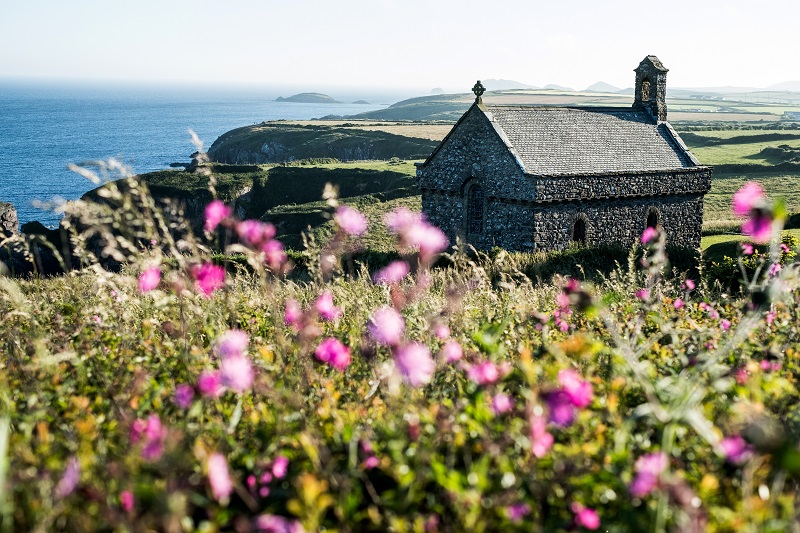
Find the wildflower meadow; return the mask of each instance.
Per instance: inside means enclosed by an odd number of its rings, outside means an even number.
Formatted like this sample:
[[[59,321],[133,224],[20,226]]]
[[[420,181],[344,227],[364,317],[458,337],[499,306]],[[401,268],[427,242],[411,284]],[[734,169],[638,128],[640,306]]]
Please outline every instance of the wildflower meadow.
[[[402,208],[386,213],[383,229],[396,237],[396,254],[379,264],[360,262],[361,239],[374,229],[357,209],[341,204],[331,188],[325,192],[332,233],[325,242],[309,238],[302,253],[285,251],[271,223],[239,219],[234,208],[216,199],[205,208],[204,232],[194,236],[177,205],[155,202],[144,184],[135,181],[123,191],[110,182],[102,191],[103,203],[69,203],[65,219],[70,235],[73,268],[62,276],[0,279],[0,531],[235,531],[239,532],[394,531],[398,532],[501,531],[798,531],[800,460],[798,273],[794,250],[782,241],[783,204],[769,201],[757,184],[748,184],[735,195],[732,208],[751,240],[733,260],[737,284],[723,284],[703,268],[682,272],[670,266],[664,233],[650,227],[611,273],[556,277],[546,283],[535,282],[520,271],[512,253],[483,254],[451,241],[420,214]],[[20,236],[7,238],[1,246],[24,250],[29,244]],[[753,245],[765,245],[769,251],[755,254]]]

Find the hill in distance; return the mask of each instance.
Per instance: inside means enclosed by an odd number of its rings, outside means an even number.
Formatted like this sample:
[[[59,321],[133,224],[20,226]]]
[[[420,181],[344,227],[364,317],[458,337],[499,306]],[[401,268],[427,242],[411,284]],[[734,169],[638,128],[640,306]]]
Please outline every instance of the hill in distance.
[[[538,87],[511,80],[499,79],[486,79],[481,82],[486,89],[490,91],[510,90],[525,89],[538,89]]]
[[[330,96],[320,93],[300,93],[286,98],[282,97],[279,97],[274,101],[279,102],[309,103],[339,103]]]
[[[621,89],[610,84],[606,83],[602,81],[598,81],[584,90],[587,92],[614,93],[618,93]]]
[[[574,92],[574,89],[567,87],[555,84],[547,84],[549,85],[545,85],[544,89],[563,91],[567,91]]]
[[[800,81],[788,81],[768,86],[766,90],[775,91],[781,91],[800,92]]]

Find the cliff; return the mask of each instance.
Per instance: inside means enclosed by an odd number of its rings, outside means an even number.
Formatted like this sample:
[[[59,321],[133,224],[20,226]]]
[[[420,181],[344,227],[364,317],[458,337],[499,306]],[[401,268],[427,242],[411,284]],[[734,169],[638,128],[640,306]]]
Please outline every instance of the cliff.
[[[307,159],[336,159],[342,161],[404,159],[424,159],[434,150],[439,142],[428,139],[402,136],[382,131],[372,131],[341,126],[301,125],[278,123],[264,123],[235,129],[223,134],[213,143],[208,152],[210,161],[231,164],[255,164],[278,163]]]

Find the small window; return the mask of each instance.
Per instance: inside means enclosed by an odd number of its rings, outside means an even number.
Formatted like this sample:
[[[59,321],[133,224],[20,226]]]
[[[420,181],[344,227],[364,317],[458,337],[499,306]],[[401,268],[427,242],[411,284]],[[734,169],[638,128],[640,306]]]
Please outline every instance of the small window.
[[[476,184],[469,188],[467,202],[467,231],[471,234],[477,234],[482,233],[483,229],[484,207],[484,194],[481,186]]]
[[[586,221],[582,218],[578,218],[575,222],[572,229],[572,241],[581,244],[586,244]]]

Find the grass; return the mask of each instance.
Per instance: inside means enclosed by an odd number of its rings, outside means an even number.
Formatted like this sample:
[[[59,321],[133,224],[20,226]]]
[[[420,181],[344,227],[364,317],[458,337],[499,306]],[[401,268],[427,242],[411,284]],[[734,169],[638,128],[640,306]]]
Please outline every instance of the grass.
[[[435,265],[413,253],[403,257],[411,273],[391,286],[376,285],[360,266],[289,279],[257,269],[260,251],[239,248],[254,271],[230,269],[222,286],[200,294],[196,265],[210,266],[209,241],[187,235],[179,250],[169,246],[170,234],[144,219],[151,202],[134,197],[122,202],[120,223],[142,233],[143,247],[134,247],[120,273],[95,266],[54,278],[0,279],[0,457],[9,457],[3,526],[11,530],[252,531],[267,518],[301,524],[306,531],[513,531],[576,531],[578,507],[596,511],[603,531],[667,531],[694,522],[716,531],[789,531],[797,516],[800,455],[798,267],[789,265],[749,296],[733,294],[700,277],[691,288],[681,272],[664,276],[662,241],[614,266],[612,250],[577,248],[551,254],[452,254]],[[381,201],[359,194],[341,199],[364,210],[376,232],[385,207],[416,205],[417,195]],[[376,341],[377,310],[394,308],[402,326],[397,343]],[[354,238],[341,234],[308,250],[308,256],[348,254]],[[347,363],[335,368],[319,349],[334,341],[347,351]],[[748,453],[738,458],[721,445],[720,438],[747,439]],[[652,454],[665,454],[656,479],[640,466]],[[137,275],[158,268],[162,281],[146,292]],[[318,302],[329,295],[341,316],[323,320]],[[274,208],[313,213],[319,202]],[[205,386],[208,376],[217,376],[227,388],[213,392]],[[457,347],[461,359],[448,362],[444,346]],[[297,305],[299,317],[287,320],[288,303]],[[88,217],[93,211],[73,204],[68,208]],[[706,239],[710,246],[727,242],[720,236]]]
[[[800,212],[800,197],[797,193],[800,189],[800,175],[789,175],[765,176],[755,174],[726,177],[715,177],[712,182],[711,191],[706,195],[704,203],[704,229],[705,233],[730,231],[740,226],[740,221],[734,217],[731,211],[731,203],[733,194],[745,183],[749,181],[759,182],[764,188],[768,195],[773,198],[780,197],[784,199],[789,213],[795,213]]]
[[[698,132],[686,133],[681,135],[696,157],[704,164],[715,166],[736,164],[745,165],[772,165],[781,162],[762,155],[764,149],[785,145],[791,148],[800,149],[800,133],[776,132],[766,132],[755,135],[749,131],[713,131],[711,132]]]
[[[703,236],[701,240],[701,247],[704,257],[708,261],[721,261],[724,256],[735,258],[740,254],[741,250],[739,244],[743,242],[752,242],[747,237],[739,233],[734,234],[723,234]],[[783,232],[800,239],[800,229],[788,229]],[[767,250],[768,246],[764,245],[755,247],[763,252]]]

